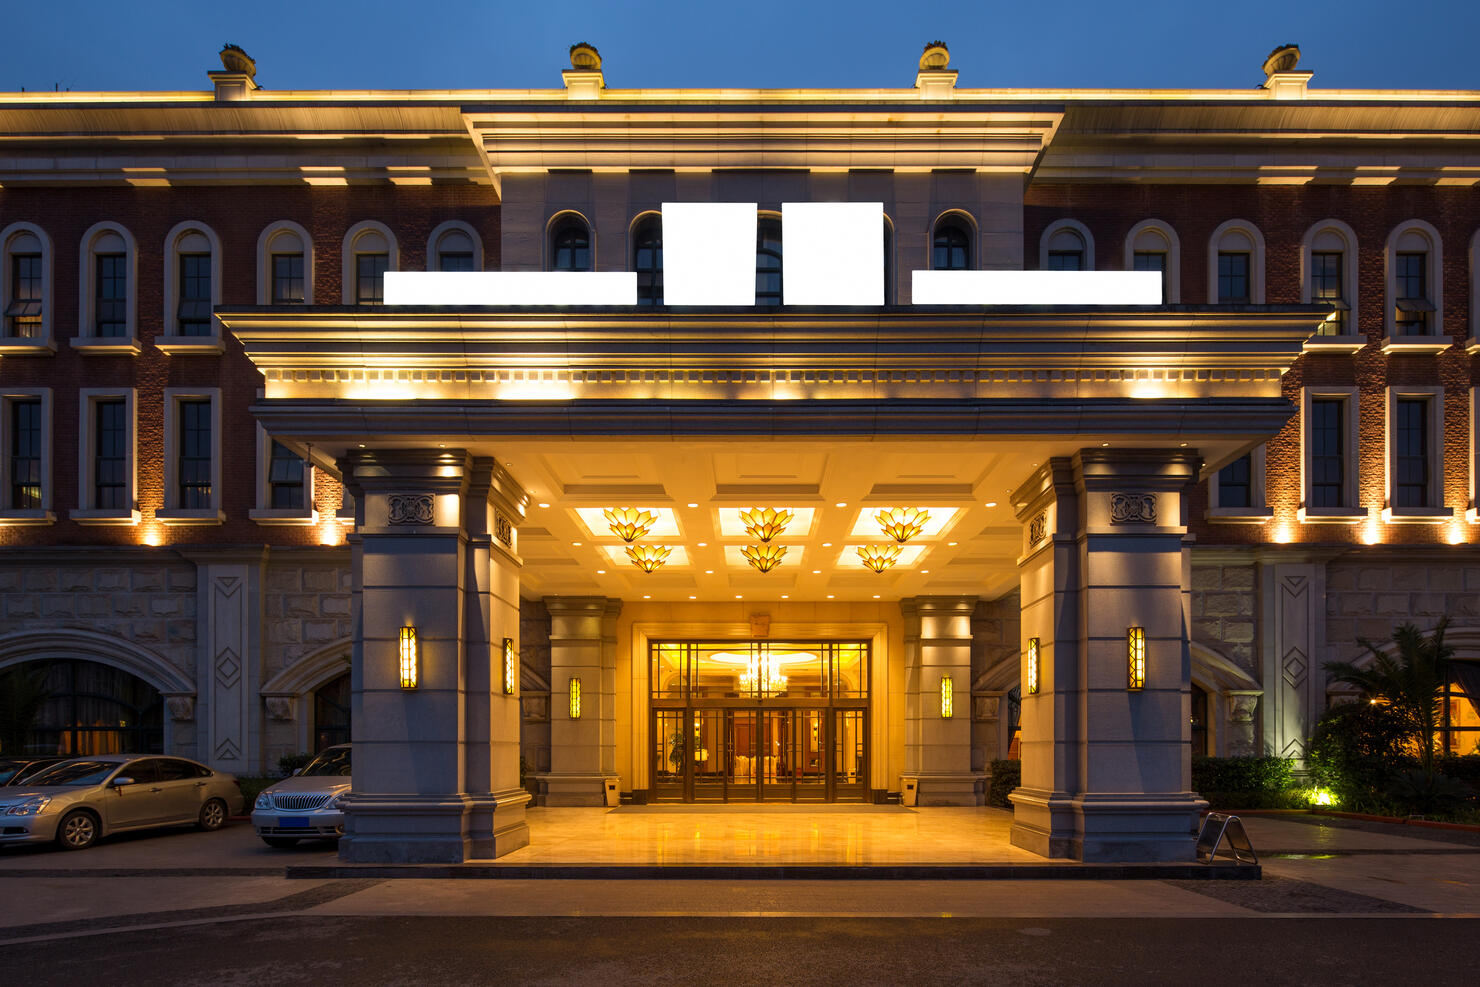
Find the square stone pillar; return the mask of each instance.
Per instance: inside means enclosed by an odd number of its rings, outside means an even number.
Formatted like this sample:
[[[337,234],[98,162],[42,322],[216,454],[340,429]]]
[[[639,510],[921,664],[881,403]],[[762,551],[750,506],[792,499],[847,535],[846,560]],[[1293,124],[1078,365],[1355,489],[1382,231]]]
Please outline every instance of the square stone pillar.
[[[351,537],[356,630],[352,661],[354,778],[339,855],[347,861],[402,862],[457,862],[500,855],[527,844],[526,793],[518,788],[519,713],[517,696],[502,689],[502,637],[517,637],[518,563],[513,531],[523,494],[492,460],[474,459],[461,450],[360,450],[339,464],[357,505],[356,531]],[[419,656],[415,688],[402,688],[398,637],[402,626],[415,627]]]
[[[1047,463],[1013,498],[1027,531],[1022,561],[1023,653],[1026,664],[1030,638],[1039,637],[1039,692],[1030,695],[1024,667],[1022,787],[1014,793],[1013,843],[1049,856],[1068,856],[1087,861],[1191,861],[1198,811],[1206,805],[1190,788],[1190,559],[1185,521],[1185,489],[1197,480],[1201,457],[1184,450],[1095,449]],[[1130,683],[1127,635],[1132,626],[1145,630],[1145,682],[1138,688]]]
[[[599,806],[605,804],[606,784],[619,782],[615,771],[616,715],[615,704],[616,624],[622,601],[600,597],[546,597],[544,602],[550,617],[551,770],[540,775],[547,806]],[[574,678],[581,682],[580,717],[571,717],[570,681]]]
[[[976,597],[918,597],[902,600],[906,671],[906,730],[904,783],[915,782],[917,805],[982,805],[981,781],[985,773],[971,771],[972,720],[971,699],[971,623]],[[950,677],[952,697],[950,717],[943,715],[941,682]]]

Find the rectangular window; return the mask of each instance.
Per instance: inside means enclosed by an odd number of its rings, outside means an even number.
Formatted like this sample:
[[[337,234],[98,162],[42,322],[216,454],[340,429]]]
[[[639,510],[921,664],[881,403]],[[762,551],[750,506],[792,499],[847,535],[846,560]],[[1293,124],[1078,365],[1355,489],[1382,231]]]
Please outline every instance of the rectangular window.
[[[94,334],[99,337],[119,338],[127,336],[127,254],[101,254],[96,256],[95,313]]]
[[[356,254],[356,303],[363,305],[382,305],[384,300],[384,274],[388,270],[389,254],[379,253],[377,254]]]
[[[1253,508],[1253,485],[1252,454],[1246,454],[1223,468],[1218,475],[1218,507],[1223,508]]]
[[[128,508],[127,497],[128,437],[127,404],[124,398],[108,398],[94,402],[93,475],[93,508],[99,510],[123,510]]]
[[[1133,270],[1137,271],[1158,272],[1161,276],[1161,304],[1167,304],[1167,256],[1165,252],[1136,252],[1133,256]]]
[[[211,256],[207,254],[182,254],[179,258],[179,300],[177,314],[178,333],[183,336],[206,336],[211,334]]]
[[[1428,296],[1427,254],[1422,252],[1405,252],[1397,254],[1395,259],[1394,286],[1396,295],[1394,324],[1397,335],[1429,335],[1429,317],[1434,308]]]
[[[1315,508],[1334,508],[1347,506],[1346,476],[1345,402],[1338,398],[1316,398],[1310,402],[1308,428],[1309,456],[1308,466],[1311,474],[1308,506]]]
[[[14,510],[35,510],[43,507],[42,479],[43,459],[42,402],[39,398],[16,399],[10,403],[9,468],[9,487],[7,508]]]
[[[179,427],[178,466],[178,508],[185,510],[201,510],[212,508],[212,414],[210,400],[181,400],[178,405]]]
[[[42,257],[38,254],[14,254],[12,258],[11,298],[4,311],[6,333],[12,337],[37,338],[41,335],[43,306],[42,283]]]
[[[1339,252],[1312,252],[1311,257],[1311,302],[1330,304],[1335,310],[1334,316],[1322,324],[1319,335],[1344,335],[1348,333],[1347,320],[1349,306],[1344,298],[1343,281],[1343,254]]]
[[[449,253],[445,252],[439,254],[438,260],[439,264],[439,270],[443,272],[470,272],[474,271],[473,254],[469,252],[455,252]]]
[[[1061,271],[1078,271],[1083,269],[1084,260],[1082,251],[1049,251],[1047,256],[1048,264],[1048,270]]]
[[[1393,426],[1396,455],[1395,459],[1396,479],[1394,486],[1394,506],[1406,508],[1430,506],[1430,450],[1429,429],[1430,401],[1426,398],[1399,398],[1396,402],[1396,420]]]
[[[1218,276],[1219,304],[1248,304],[1250,300],[1250,284],[1249,275],[1250,255],[1246,252],[1223,252],[1218,254]]]
[[[272,445],[268,471],[269,507],[274,510],[303,509],[305,488],[304,477],[305,464],[303,460],[282,444],[274,441]]]
[[[300,253],[272,254],[272,286],[271,303],[275,305],[301,304],[305,302],[304,255]]]

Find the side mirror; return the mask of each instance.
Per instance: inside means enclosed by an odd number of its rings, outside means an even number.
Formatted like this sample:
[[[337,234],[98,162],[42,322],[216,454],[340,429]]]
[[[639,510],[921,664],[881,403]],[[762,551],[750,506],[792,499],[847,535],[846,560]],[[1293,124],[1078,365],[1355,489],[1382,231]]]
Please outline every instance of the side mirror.
[[[294,768],[290,776],[291,777],[296,776],[302,773],[303,768]]]
[[[125,776],[120,776],[114,778],[111,784],[115,787],[121,787],[135,784],[135,780],[131,777]]]

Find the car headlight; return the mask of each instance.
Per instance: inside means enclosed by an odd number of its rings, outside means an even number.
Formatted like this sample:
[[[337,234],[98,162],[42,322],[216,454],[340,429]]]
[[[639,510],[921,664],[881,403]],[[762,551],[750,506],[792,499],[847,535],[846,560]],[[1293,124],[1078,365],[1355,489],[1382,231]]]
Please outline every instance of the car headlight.
[[[5,815],[12,816],[34,815],[40,812],[51,802],[51,796],[35,796],[9,806],[5,811]]]
[[[342,792],[330,798],[326,804],[325,808],[332,809],[339,809],[344,798],[348,793]]]
[[[259,794],[255,802],[255,808],[260,809],[271,809],[273,805],[271,793],[265,792]]]

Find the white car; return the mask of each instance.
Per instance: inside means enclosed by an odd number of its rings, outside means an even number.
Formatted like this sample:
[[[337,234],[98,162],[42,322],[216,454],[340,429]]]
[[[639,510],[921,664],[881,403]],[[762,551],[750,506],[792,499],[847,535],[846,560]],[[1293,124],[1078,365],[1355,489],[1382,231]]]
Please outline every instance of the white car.
[[[343,814],[339,805],[341,797],[351,791],[351,746],[346,744],[333,746],[319,753],[304,769],[260,792],[250,817],[255,831],[270,847],[281,848],[293,846],[302,839],[321,838],[337,839],[342,834]]]

